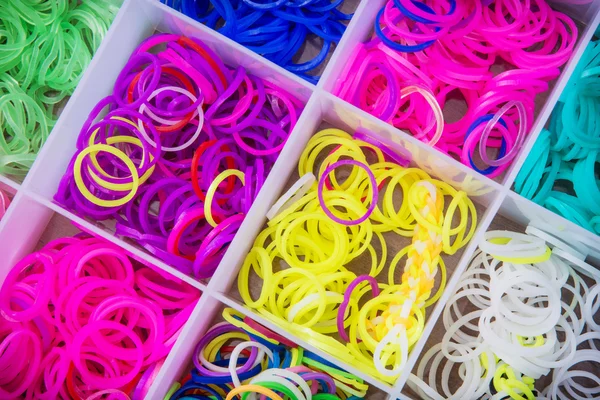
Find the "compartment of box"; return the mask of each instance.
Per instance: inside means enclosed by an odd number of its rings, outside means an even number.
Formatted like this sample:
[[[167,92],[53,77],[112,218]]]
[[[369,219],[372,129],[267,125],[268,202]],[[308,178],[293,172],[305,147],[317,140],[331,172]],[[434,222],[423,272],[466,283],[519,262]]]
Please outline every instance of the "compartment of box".
[[[172,346],[178,347],[182,339],[179,333],[185,326],[201,296],[200,290],[180,280],[161,269],[123,250],[118,257],[113,252],[119,247],[80,228],[64,217],[24,194],[20,193],[15,199],[11,212],[3,222],[0,232],[0,281],[3,286],[9,273],[18,264],[22,269],[21,274],[29,274],[29,280],[25,280],[22,275],[12,276],[10,282],[20,279],[19,288],[11,291],[3,287],[3,305],[3,342],[7,333],[20,328],[6,321],[21,321],[21,313],[24,320],[23,325],[34,331],[36,325],[40,330],[40,351],[44,358],[53,347],[65,347],[64,343],[73,343],[81,329],[75,329],[77,323],[82,323],[82,328],[94,323],[82,321],[93,315],[112,324],[119,324],[131,327],[131,332],[139,336],[140,346],[145,344],[161,331],[152,329],[152,325],[145,321],[139,322],[139,318],[155,318],[154,322],[162,321],[164,348],[153,347],[152,354],[156,354],[156,363],[149,360],[145,367],[140,363],[132,368],[143,368],[124,386],[133,391],[143,373],[148,370],[146,375],[158,373]],[[94,243],[76,242],[89,248],[85,255],[77,253],[77,248],[64,257],[80,257],[78,272],[65,270],[65,259],[61,258],[61,269],[52,270],[41,268],[41,263],[47,268],[58,265],[58,252],[74,244],[73,240],[90,240],[96,238]],[[41,310],[30,325],[24,314],[33,311],[44,295],[37,290],[50,290],[47,315]],[[85,358],[82,363],[91,375],[102,374],[102,359],[106,354]],[[73,396],[80,384],[76,374],[71,369],[65,378],[66,385],[63,389]],[[136,315],[118,311],[125,303],[110,303],[109,299],[115,299],[121,302],[132,301],[132,311],[137,309],[133,302],[139,301],[140,312]],[[76,315],[81,319],[77,322],[66,318],[66,307],[73,307],[78,299],[85,303]],[[18,263],[29,255],[42,250],[47,251],[29,260],[32,265]],[[30,311],[24,304],[26,298],[23,293],[34,296],[35,302]],[[95,305],[104,307],[96,316],[87,308]],[[108,271],[109,258],[111,263],[119,261],[121,267]],[[42,283],[35,281],[36,274],[47,274]],[[64,291],[52,292],[59,283],[65,285]],[[124,337],[123,346],[129,346],[133,343]],[[59,369],[52,357],[46,360]],[[49,244],[53,245],[53,251],[48,248]],[[38,273],[32,268],[42,269]],[[88,343],[89,336],[82,343]],[[119,258],[125,256],[129,261]],[[75,285],[75,279],[81,280]]]
[[[520,159],[528,152],[548,118],[552,109],[570,76],[585,47],[589,41],[600,20],[598,4],[593,2],[583,5],[571,5],[558,1],[547,1],[553,8],[564,13],[573,19],[578,29],[578,38],[570,59],[561,69],[561,75],[549,83],[549,89],[535,97],[534,120],[518,155],[511,160],[511,165],[497,177],[493,178],[496,182],[510,184],[521,163]],[[340,44],[340,49],[330,63],[330,67],[322,80],[323,88],[327,91],[332,93],[340,81],[342,72],[351,60],[352,52],[359,43],[364,43],[373,35],[374,23],[378,12],[388,2],[384,0],[373,1],[359,16],[360,20],[346,35],[345,41]],[[450,96],[443,109],[444,117],[447,122],[454,122],[462,117],[467,111],[467,106],[462,93],[455,96]],[[486,168],[480,162],[477,150],[472,161],[481,168]],[[504,67],[500,65],[494,66],[492,71],[496,76]],[[446,159],[454,157],[440,152],[440,158]],[[487,154],[491,158],[497,158],[497,154]],[[488,149],[488,152],[497,153],[497,150]]]
[[[107,37],[105,46],[89,69],[86,77],[78,87],[76,101],[65,112],[57,129],[59,133],[49,140],[47,148],[43,151],[26,184],[27,189],[42,201],[52,201],[69,163],[69,158],[73,155],[80,129],[84,124],[90,112],[99,101],[112,92],[114,83],[122,69],[127,63],[132,53],[143,40],[156,32],[163,32],[199,38],[230,66],[243,66],[247,72],[283,88],[301,103],[306,102],[312,93],[311,87],[292,75],[284,74],[269,65],[265,65],[261,58],[233,42],[225,40],[222,36],[194,21],[155,1],[149,0],[131,0],[124,4],[118,20]],[[99,221],[92,217],[85,217],[85,225],[89,227],[94,226],[110,234],[115,234],[115,219]],[[152,255],[154,250],[150,249],[149,257],[161,266],[173,263],[169,260],[165,263],[159,256]],[[143,251],[138,240],[127,237],[126,243]],[[70,218],[77,218],[81,216],[69,211],[66,215]]]
[[[544,209],[541,214],[535,205],[511,192],[511,196],[505,198],[498,213],[491,222],[486,231],[507,231],[526,234],[526,229],[532,229],[530,234],[536,236],[540,234],[551,239],[545,243],[552,248],[567,245],[576,251],[581,251],[585,260],[570,256],[560,259],[566,262],[589,289],[598,284],[600,276],[600,260],[597,256],[597,246],[579,233],[572,231],[570,226],[566,228],[557,217]],[[428,378],[431,369],[432,357],[427,363],[423,363],[426,351],[441,343],[448,330],[444,323],[444,318],[440,318],[436,323],[408,380],[402,388],[402,395],[409,399],[421,399],[424,395],[416,391],[430,385]],[[443,379],[442,371],[448,360],[444,356],[437,371],[435,382],[440,395],[445,397],[443,390],[445,383],[451,394],[456,392],[464,384],[468,386],[469,382],[463,379],[459,372],[460,362],[454,364],[450,370],[449,379]],[[477,301],[472,298],[485,296],[474,292],[457,299],[451,310],[458,310],[462,316],[481,309],[473,304]],[[462,279],[471,280],[475,273],[467,264],[467,269],[458,285],[460,291],[466,294],[468,290],[482,289],[489,294],[489,287],[481,286],[474,283],[465,284]],[[534,380],[534,393],[540,393],[553,383],[553,371]],[[559,295],[564,304],[574,305],[574,290],[563,287]],[[594,373],[598,365],[589,360],[577,364],[577,369]],[[463,327],[461,329],[462,334],[476,337],[481,331]],[[451,304],[447,303],[444,308],[444,314],[448,313],[452,321],[456,322],[457,318],[454,311],[448,310]],[[420,372],[424,378],[425,384],[416,385],[412,378]],[[578,302],[574,307],[577,318],[581,318],[582,303]],[[566,283],[573,288],[579,287],[570,276]],[[557,334],[559,340],[565,341],[565,333],[559,330]],[[585,379],[578,378],[577,382],[585,386],[590,384]],[[476,326],[480,318],[474,318],[470,323]],[[593,328],[583,328],[583,333],[592,331]],[[580,289],[579,293],[585,301],[584,291]],[[580,349],[590,348],[584,344],[576,348]],[[567,324],[573,321],[567,317]],[[458,293],[455,288],[452,293]],[[495,386],[490,382],[490,388]],[[493,395],[496,389],[491,389]],[[566,313],[563,306],[562,313]],[[560,274],[557,268],[555,273]]]

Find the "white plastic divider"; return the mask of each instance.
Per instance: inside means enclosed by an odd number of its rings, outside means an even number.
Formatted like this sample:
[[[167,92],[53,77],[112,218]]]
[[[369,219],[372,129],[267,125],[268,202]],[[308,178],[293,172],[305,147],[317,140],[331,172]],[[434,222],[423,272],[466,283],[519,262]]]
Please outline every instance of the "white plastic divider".
[[[510,191],[509,185],[517,174],[512,172],[502,185],[476,173],[462,164],[361,110],[329,94],[356,44],[365,40],[372,30],[374,17],[386,0],[362,0],[353,19],[328,64],[317,87],[310,84],[212,30],[153,0],[125,0],[119,13],[22,186],[2,176],[0,182],[13,189],[16,194],[7,213],[0,223],[0,283],[16,260],[32,250],[55,212],[73,222],[83,229],[117,244],[144,262],[152,264],[180,278],[203,291],[202,297],[155,380],[146,399],[160,400],[189,365],[191,355],[197,341],[208,328],[217,311],[224,306],[232,307],[278,333],[294,338],[291,334],[229,297],[226,293],[237,278],[237,272],[265,219],[266,211],[277,199],[292,172],[305,145],[322,121],[351,132],[360,129],[368,130],[374,135],[393,140],[411,151],[416,165],[473,196],[473,200],[486,207],[473,239],[467,246],[444,291],[428,319],[424,333],[411,352],[407,365],[393,387],[365,374],[316,348],[300,338],[295,338],[300,345],[364,379],[393,398],[407,398],[401,391],[429,336],[479,241],[499,210],[510,219],[521,223],[536,216],[564,227],[568,231],[584,238],[589,246],[600,248],[600,242],[597,236]],[[214,276],[207,286],[180,272],[137,247],[114,236],[110,229],[75,215],[53,202],[52,198],[75,150],[75,140],[90,111],[99,100],[110,93],[117,76],[138,44],[157,30],[198,37],[206,43],[231,66],[242,65],[252,73],[279,85],[304,100],[307,104],[281,155]],[[576,53],[548,101],[556,101],[584,46],[580,43]],[[600,1],[595,0],[593,12],[587,9],[580,14],[597,25],[599,19],[598,9]],[[542,124],[541,118],[553,108],[546,104],[535,125]],[[518,159],[522,162],[534,139],[532,137]],[[585,33],[588,40],[591,35],[589,26]]]
[[[19,191],[15,195],[7,212],[0,222],[0,283],[3,282],[6,276],[15,263],[33,250],[52,215],[51,211],[33,199],[25,195],[24,191]]]
[[[22,185],[5,176],[1,175],[0,176],[0,189],[5,190],[8,188],[13,192],[17,192],[20,188],[21,186]]]
[[[202,295],[188,321],[182,329],[174,346],[171,350],[150,388],[146,396],[146,400],[160,400],[164,399],[172,384],[184,376],[192,361],[192,356],[197,343],[208,329],[216,314],[223,306],[221,302],[205,292]]]

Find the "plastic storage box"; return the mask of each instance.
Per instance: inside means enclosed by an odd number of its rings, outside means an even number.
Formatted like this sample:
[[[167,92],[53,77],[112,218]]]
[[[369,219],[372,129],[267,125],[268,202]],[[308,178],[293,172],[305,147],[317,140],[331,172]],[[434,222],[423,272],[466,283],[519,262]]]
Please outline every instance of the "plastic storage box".
[[[407,379],[430,337],[435,339],[438,318],[484,232],[493,224],[494,228],[522,229],[531,221],[543,220],[590,247],[589,263],[600,267],[600,237],[511,192],[511,186],[530,149],[549,116],[583,51],[600,21],[600,0],[586,5],[567,5],[565,0],[551,4],[577,21],[580,27],[579,38],[574,54],[545,100],[524,146],[502,182],[496,182],[476,173],[469,168],[408,135],[335,97],[330,93],[353,47],[366,39],[372,30],[374,18],[385,0],[361,0],[355,14],[316,87],[308,83],[219,34],[154,0],[125,0],[117,17],[24,182],[20,185],[0,175],[0,187],[15,195],[7,214],[0,222],[0,283],[16,261],[50,239],[74,233],[69,221],[74,222],[80,229],[105,238],[129,251],[135,256],[180,278],[202,291],[202,296],[151,388],[147,399],[162,399],[170,387],[189,367],[190,356],[197,341],[212,324],[223,306],[232,307],[288,338],[293,336],[247,309],[231,294],[241,263],[265,221],[266,212],[278,198],[296,167],[299,156],[310,137],[323,123],[352,132],[361,128],[401,144],[412,153],[414,165],[468,193],[476,204],[479,214],[477,232],[460,256],[447,260],[449,276],[445,292],[429,314],[423,335],[410,354],[407,365],[393,386],[379,381],[313,347],[300,338],[294,338],[298,344],[327,358],[372,384],[371,398],[410,398],[408,391],[403,390]],[[85,220],[60,207],[52,199],[75,148],[75,140],[89,112],[96,103],[110,92],[117,76],[140,41],[156,31],[182,34],[199,38],[209,45],[230,66],[242,65],[250,72],[284,87],[307,104],[305,109],[275,165],[265,184],[213,278],[208,283],[199,282],[151,256],[133,243],[125,242],[114,236],[112,227]]]

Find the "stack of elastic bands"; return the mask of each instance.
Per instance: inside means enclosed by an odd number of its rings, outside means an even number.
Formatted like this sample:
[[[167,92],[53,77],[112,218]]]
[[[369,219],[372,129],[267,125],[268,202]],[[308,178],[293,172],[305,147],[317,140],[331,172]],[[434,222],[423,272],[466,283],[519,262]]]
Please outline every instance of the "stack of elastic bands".
[[[25,257],[9,272],[0,290],[0,399],[94,399],[106,394],[121,393],[126,399],[143,400],[148,390],[199,298],[199,292],[189,285],[144,266],[128,257],[121,249],[104,241],[82,234],[52,241],[40,250]]]
[[[268,226],[259,234],[242,267],[238,279],[238,289],[246,305],[315,346],[382,380],[393,381],[406,363],[409,350],[420,337],[424,328],[426,308],[435,303],[445,287],[446,271],[441,255],[455,253],[468,242],[474,232],[477,215],[473,204],[466,194],[416,168],[407,168],[408,161],[400,149],[373,136],[359,132],[352,136],[340,130],[328,129],[313,135],[300,159],[298,169],[300,178],[275,204],[268,213]],[[411,238],[413,242],[388,259],[388,248],[395,246],[402,237]],[[263,281],[260,293],[251,292],[251,270]],[[365,275],[358,275],[352,271],[365,263],[369,266]],[[387,270],[387,285],[378,281],[383,270]],[[403,259],[403,273],[396,270]],[[329,335],[339,335],[340,341]]]
[[[414,375],[409,378],[409,386],[425,399],[528,399],[596,398],[600,393],[600,383],[596,377],[586,381],[600,365],[597,347],[600,342],[600,326],[593,320],[600,307],[600,272],[584,261],[587,255],[586,247],[575,242],[567,242],[530,224],[524,234],[505,231],[489,231],[466,272],[462,275],[458,290],[450,299],[443,313],[444,335],[442,341],[429,349],[423,356]],[[452,392],[448,384],[454,380],[452,371],[458,371],[462,384]],[[553,370],[552,382],[543,389],[542,377],[547,375]],[[440,376],[442,384],[441,392],[438,385]]]
[[[10,200],[8,196],[4,191],[0,190],[0,221],[5,214],[10,204]]]
[[[481,173],[493,178],[505,171],[521,146],[533,122],[536,95],[549,89],[547,83],[559,75],[559,69],[570,57],[577,38],[577,28],[571,18],[553,10],[542,0],[521,1],[495,0],[491,2],[450,0],[414,2],[410,0],[389,0],[377,15],[374,37],[369,42],[356,46],[334,89],[335,94],[364,110],[448,154]],[[442,112],[452,119],[447,105],[462,97],[468,110],[454,122],[443,124]],[[421,96],[411,96],[406,88],[417,85]],[[487,152],[496,152],[496,159],[491,159]],[[513,100],[513,107],[505,108]]]
[[[29,1],[5,0],[0,3],[0,69],[0,173],[22,177],[26,174],[56,121],[64,103],[73,92],[97,48],[100,44],[119,8],[121,0],[87,0],[81,1],[55,0]]]
[[[339,41],[346,28],[346,22],[352,18],[352,14],[345,14],[337,9],[343,6],[344,0],[278,0],[272,1],[252,0],[162,0],[160,1],[219,32],[291,72],[314,84],[318,81],[326,59],[334,47]],[[313,59],[304,60],[302,56],[307,46],[312,45],[319,42],[320,49]]]
[[[596,234],[600,234],[600,180],[597,165],[600,160],[600,92],[598,84],[598,70],[600,66],[600,40],[596,39],[590,42],[560,98],[551,117],[549,127],[541,133],[515,180],[514,190],[523,196],[547,208]]]
[[[82,129],[77,142],[77,151],[70,163],[54,199],[66,207],[95,220],[116,219],[116,233],[133,240],[170,265],[199,278],[211,277],[260,190],[297,120],[303,105],[295,98],[275,85],[247,73],[244,68],[230,69],[201,41],[183,36],[160,34],[148,38],[136,50],[116,81],[113,94],[100,101],[92,111]]]
[[[357,400],[363,398],[369,388],[361,379],[338,368],[334,365],[316,355],[305,350],[283,337],[267,329],[232,309],[224,309],[223,314],[224,322],[217,324],[207,332],[197,344],[193,357],[194,369],[180,382],[174,384],[166,396],[166,400],[177,400],[207,398],[215,400],[230,400],[239,396],[243,399],[257,399],[256,394],[260,394],[262,399],[281,400],[286,398],[298,400]]]

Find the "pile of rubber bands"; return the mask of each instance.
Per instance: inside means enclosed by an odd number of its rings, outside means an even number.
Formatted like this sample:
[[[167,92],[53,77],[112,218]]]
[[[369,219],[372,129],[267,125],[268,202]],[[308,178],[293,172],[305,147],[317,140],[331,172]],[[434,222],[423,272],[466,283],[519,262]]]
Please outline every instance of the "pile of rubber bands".
[[[441,181],[433,179],[420,169],[406,167],[407,162],[401,150],[370,135],[358,132],[353,136],[336,129],[326,129],[313,136],[301,156],[298,167],[300,179],[275,204],[267,215],[270,220],[254,243],[238,275],[238,289],[246,305],[318,348],[382,380],[393,381],[406,362],[409,350],[423,333],[426,308],[435,303],[445,288],[446,274],[442,254],[454,254],[469,241],[475,230],[477,215],[473,204],[466,194]],[[403,238],[412,238],[412,242],[388,259],[388,248]],[[254,274],[263,281],[259,294],[250,291]],[[366,263],[371,266],[367,275],[357,275],[352,268]],[[380,283],[380,274],[387,269],[387,284]],[[397,266],[405,258],[403,273],[396,272]],[[339,334],[340,342],[334,338],[333,334]]]
[[[86,0],[82,1],[54,0],[31,1],[5,0],[0,3],[0,173],[21,177],[27,173],[54,125],[67,99],[73,92],[97,48],[100,44],[120,6],[121,0]]]
[[[590,42],[564,90],[551,116],[548,130],[543,130],[538,138],[515,180],[514,189],[517,193],[591,231],[600,234],[600,177],[598,167],[600,148],[600,88],[598,84],[598,69],[600,65],[600,40],[596,39]]]
[[[314,84],[318,81],[328,57],[341,38],[346,28],[346,22],[352,18],[353,14],[345,14],[339,10],[344,4],[344,0],[279,0],[266,2],[262,0],[255,1],[249,0],[160,0],[165,4],[204,24],[280,66]],[[309,44],[318,44],[320,49],[313,59],[304,60],[302,56]]]
[[[448,302],[443,314],[444,336],[441,343],[436,344],[423,354],[415,375],[411,375],[407,384],[424,399],[503,399],[508,397],[515,399],[597,398],[600,394],[600,381],[595,373],[600,366],[597,347],[600,343],[600,325],[593,319],[600,309],[600,272],[585,262],[587,248],[568,237],[569,243],[557,232],[548,233],[530,224],[524,234],[507,231],[488,231],[468,267],[461,277],[458,289]],[[459,373],[461,385],[452,392],[449,386],[455,372]],[[541,379],[552,372],[552,379],[546,387]],[[442,384],[441,392],[438,385],[440,376]]]
[[[136,49],[115,83],[113,94],[101,100],[90,114],[79,135],[76,152],[62,180],[55,200],[79,214],[96,220],[116,219],[116,233],[134,241],[170,265],[199,278],[206,278],[212,275],[258,194],[295,124],[303,106],[295,97],[269,82],[248,74],[243,67],[229,69],[210,48],[197,39],[167,34],[158,34],[148,38]]]
[[[49,243],[40,250],[25,257],[9,272],[0,290],[0,398],[62,399],[88,399],[101,398],[103,394],[123,393],[136,400],[143,399],[199,298],[198,290],[174,278],[147,267],[132,259],[119,247],[81,233],[77,236],[57,239]]]
[[[218,400],[230,400],[239,395],[243,400],[249,395],[259,394],[273,400],[281,400],[285,398],[301,400],[358,400],[365,396],[369,387],[359,378],[340,369],[336,366],[262,326],[232,309],[226,308],[222,314],[225,321],[214,325],[202,338],[196,346],[193,358],[194,369],[180,382],[174,383],[166,397],[167,400],[180,400],[205,396]]]
[[[373,39],[355,48],[334,88],[334,94],[457,159],[481,173],[493,178],[501,174],[516,155],[533,123],[536,95],[548,90],[549,82],[559,76],[560,68],[569,60],[577,39],[577,27],[569,17],[552,9],[544,0],[518,1],[501,0],[485,1],[433,1],[389,0],[377,15]],[[453,100],[463,97],[467,109],[463,115],[446,115]],[[402,87],[418,85],[429,96],[410,96],[402,92]],[[440,127],[440,109],[447,117],[457,119]],[[512,101],[520,105],[510,110],[502,108]],[[495,153],[496,159],[490,158],[488,152]],[[474,153],[479,144],[479,154]],[[444,134],[436,134],[440,128]]]

